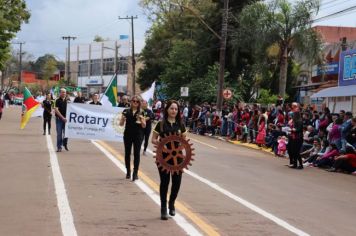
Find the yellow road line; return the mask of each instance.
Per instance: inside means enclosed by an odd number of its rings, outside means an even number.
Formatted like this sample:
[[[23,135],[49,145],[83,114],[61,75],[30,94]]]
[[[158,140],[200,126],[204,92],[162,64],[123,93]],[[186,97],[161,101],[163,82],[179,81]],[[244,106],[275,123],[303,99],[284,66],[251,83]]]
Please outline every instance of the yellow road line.
[[[210,225],[207,223],[196,214],[189,210],[184,204],[179,201],[176,201],[176,208],[193,222],[207,235],[212,236],[216,236],[220,235],[215,228]],[[154,190],[159,193],[159,185],[141,171],[139,171],[139,176],[141,180],[142,180]],[[95,141],[101,145],[117,158],[119,160],[124,163],[124,157],[118,152],[114,149],[108,144],[102,141]]]
[[[196,139],[194,139],[190,137],[187,138],[189,139],[199,143],[207,146],[215,149],[219,149],[217,147],[210,145],[204,142],[200,141]]]

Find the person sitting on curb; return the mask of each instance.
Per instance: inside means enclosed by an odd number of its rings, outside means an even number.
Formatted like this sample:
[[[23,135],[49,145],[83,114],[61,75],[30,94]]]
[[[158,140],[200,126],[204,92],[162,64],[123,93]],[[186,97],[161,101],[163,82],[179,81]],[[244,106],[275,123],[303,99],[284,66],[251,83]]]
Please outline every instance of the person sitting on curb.
[[[335,143],[330,143],[331,150],[319,158],[313,163],[314,165],[314,166],[322,168],[326,167],[330,167],[333,166],[334,162],[334,158],[340,154],[338,149]]]
[[[351,146],[347,146],[346,149],[346,153],[343,155],[336,157],[335,160],[333,167],[329,169],[327,169],[327,171],[332,172],[346,172],[350,174],[351,173],[356,172],[356,154],[355,149]]]

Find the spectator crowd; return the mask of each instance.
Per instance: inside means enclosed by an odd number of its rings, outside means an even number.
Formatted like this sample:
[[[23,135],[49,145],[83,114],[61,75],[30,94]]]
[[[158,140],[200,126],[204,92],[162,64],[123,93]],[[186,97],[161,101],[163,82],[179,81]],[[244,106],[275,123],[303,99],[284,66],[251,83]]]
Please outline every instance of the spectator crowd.
[[[294,103],[290,104],[284,103],[282,98],[278,98],[277,103],[267,107],[264,107],[257,104],[247,104],[240,102],[230,106],[226,101],[219,116],[215,104],[204,103],[197,105],[192,105],[181,103],[182,118],[184,119],[186,126],[190,128],[190,132],[201,135],[220,136],[230,140],[237,140],[246,143],[252,143],[265,148],[270,148],[276,156],[291,158],[290,165],[291,168],[302,169],[305,167],[317,167],[332,171],[352,173],[356,174],[356,119],[350,111],[341,110],[337,113],[332,113],[329,108],[324,106],[321,111],[317,111],[314,106]],[[163,101],[158,101],[157,106],[153,105],[153,109],[157,117],[160,117],[160,112],[164,106]]]

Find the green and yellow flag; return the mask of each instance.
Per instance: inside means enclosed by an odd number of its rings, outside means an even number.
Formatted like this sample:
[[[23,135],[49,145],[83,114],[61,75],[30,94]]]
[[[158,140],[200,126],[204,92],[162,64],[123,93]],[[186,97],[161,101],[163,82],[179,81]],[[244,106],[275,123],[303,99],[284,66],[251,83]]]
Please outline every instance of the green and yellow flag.
[[[30,118],[32,114],[40,105],[33,97],[30,91],[25,87],[24,90],[24,97],[23,106],[23,110],[20,127],[22,129],[24,129]]]
[[[117,74],[115,74],[107,88],[105,92],[102,96],[100,102],[101,102],[103,106],[117,106]]]

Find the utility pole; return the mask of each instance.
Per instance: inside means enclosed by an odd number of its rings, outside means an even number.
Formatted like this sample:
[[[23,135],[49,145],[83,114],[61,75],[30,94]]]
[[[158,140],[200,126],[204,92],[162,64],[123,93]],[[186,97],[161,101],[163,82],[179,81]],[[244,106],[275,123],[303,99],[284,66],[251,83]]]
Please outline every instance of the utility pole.
[[[134,19],[138,19],[138,17],[136,15],[135,17],[133,16],[129,17],[127,16],[123,18],[121,17],[117,18],[120,20],[131,20],[131,28],[132,50],[132,95],[135,95],[135,85],[136,81],[135,76],[136,78],[135,69],[136,62],[135,58],[134,43]]]
[[[67,40],[68,42],[67,59],[67,66],[66,75],[67,81],[67,85],[69,85],[70,81],[70,42],[71,40],[75,40],[76,38],[77,37],[69,36],[63,36],[62,38],[63,40]]]
[[[220,66],[219,71],[218,92],[217,101],[217,110],[220,115],[222,110],[223,96],[223,90],[224,78],[225,64],[226,46],[227,36],[228,16],[228,10],[229,0],[224,0],[224,9],[222,23],[222,29],[220,43],[220,55],[219,62]]]
[[[18,79],[18,83],[19,87],[21,85],[22,77],[22,53],[23,55],[22,50],[22,45],[26,43],[24,42],[16,42],[13,44],[18,44],[20,45],[19,60],[19,72]]]

